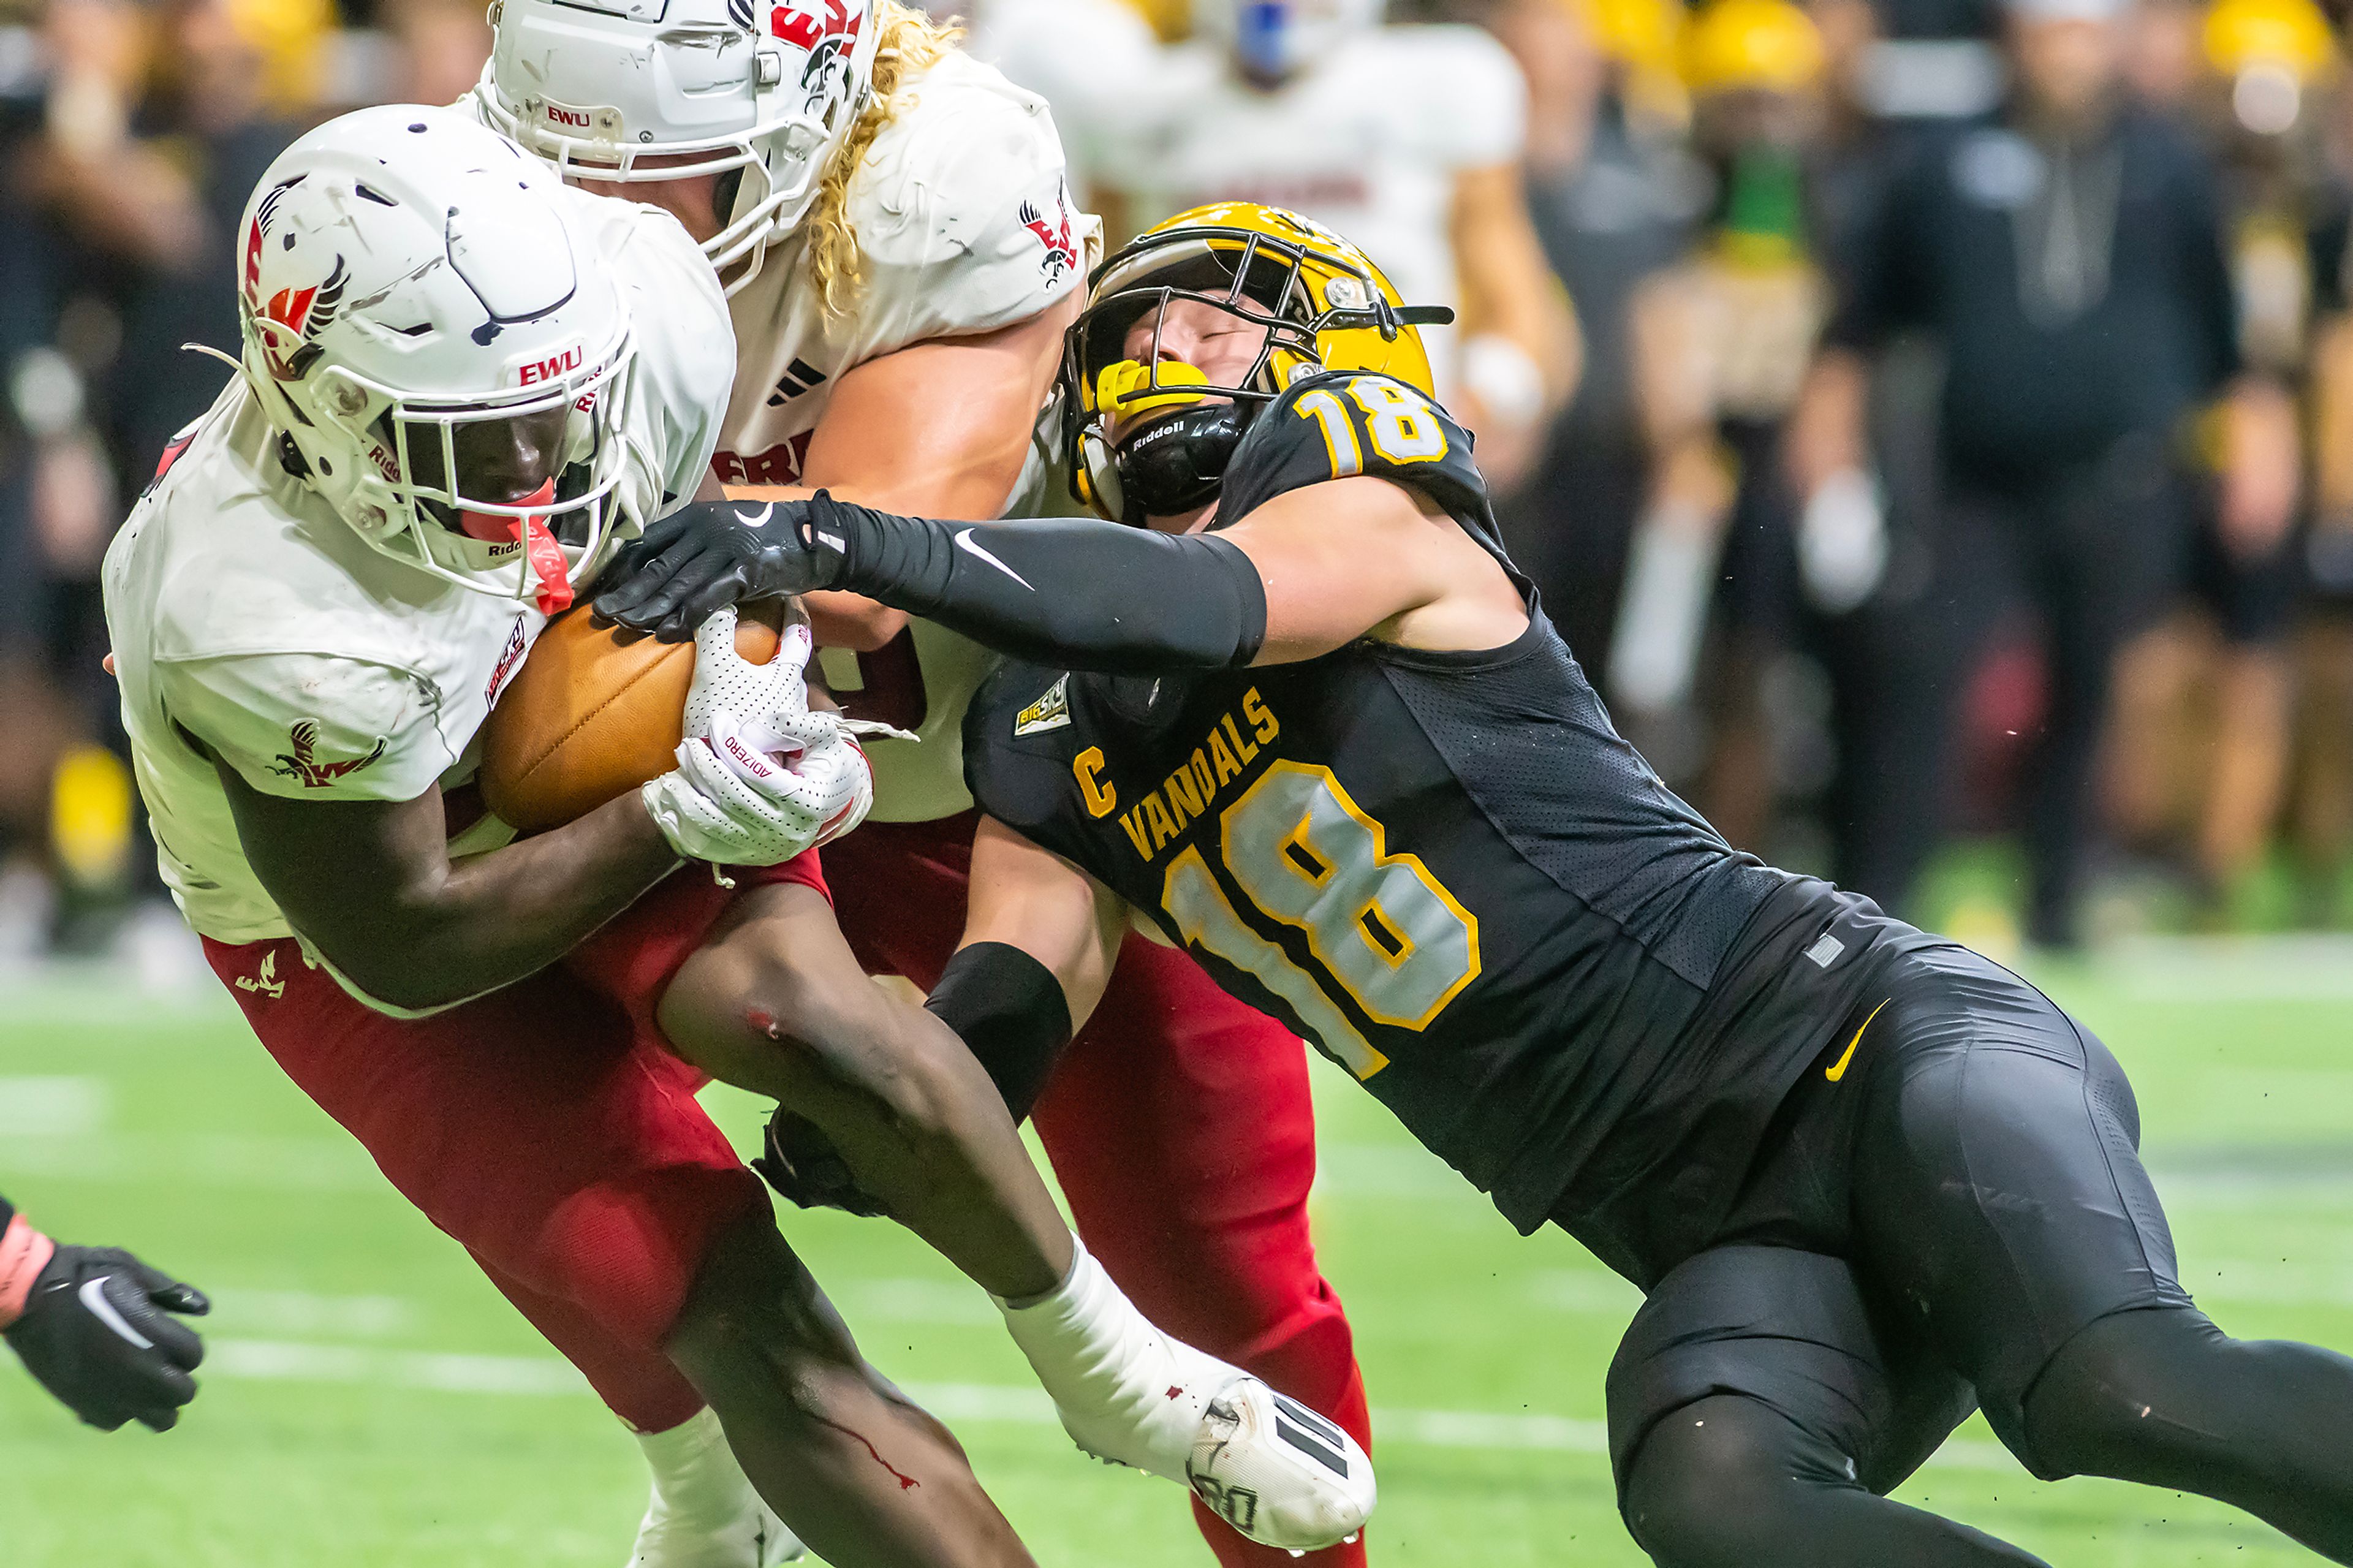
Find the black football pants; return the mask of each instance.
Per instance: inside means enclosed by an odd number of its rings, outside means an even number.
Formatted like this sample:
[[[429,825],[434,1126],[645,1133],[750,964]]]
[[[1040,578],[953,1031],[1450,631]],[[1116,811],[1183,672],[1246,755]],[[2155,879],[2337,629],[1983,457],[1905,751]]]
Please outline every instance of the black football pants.
[[[1611,1449],[1628,1527],[1662,1568],[1812,1568],[2032,1563],[2036,1559],[1979,1532],[1884,1499],[1978,1403],[2002,1440],[2037,1475],[2094,1474],[2200,1493],[2244,1509],[2334,1560],[2353,1563],[2353,1360],[2311,1345],[2232,1341],[2194,1307],[2178,1282],[2170,1237],[2137,1152],[2138,1114],[2120,1068],[2101,1044],[2022,981],[1966,950],[1940,945],[1897,959],[1793,1096],[1777,1142],[1752,1179],[1722,1240],[1668,1272],[1638,1313],[1609,1373]]]

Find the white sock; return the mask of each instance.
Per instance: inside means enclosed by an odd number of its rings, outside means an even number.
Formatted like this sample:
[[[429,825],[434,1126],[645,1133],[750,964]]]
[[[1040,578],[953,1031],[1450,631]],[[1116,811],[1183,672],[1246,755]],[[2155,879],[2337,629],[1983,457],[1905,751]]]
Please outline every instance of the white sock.
[[[735,1458],[714,1412],[706,1407],[687,1421],[663,1433],[636,1435],[652,1475],[652,1493],[631,1563],[633,1568],[765,1568],[797,1553],[800,1545],[761,1499]]]
[[[997,1298],[1009,1331],[1059,1409],[1064,1426],[1082,1450],[1184,1484],[1187,1463],[1211,1398],[1240,1374],[1237,1370],[1165,1334],[1145,1318],[1074,1237],[1071,1273],[1054,1290],[1018,1305]]]

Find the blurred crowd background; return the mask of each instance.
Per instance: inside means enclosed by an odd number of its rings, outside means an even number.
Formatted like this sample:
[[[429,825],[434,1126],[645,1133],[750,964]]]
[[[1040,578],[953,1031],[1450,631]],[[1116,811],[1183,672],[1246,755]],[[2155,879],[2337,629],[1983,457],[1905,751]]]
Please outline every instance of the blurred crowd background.
[[[1473,430],[1514,552],[1626,731],[1732,841],[1989,946],[2068,946],[2130,931],[2353,927],[2353,116],[2341,15],[2305,0],[946,0],[978,52],[1051,102],[1082,198],[1120,239],[1197,201],[1240,196],[1295,207],[1363,244],[1410,301],[1451,303],[1458,324],[1433,336],[1441,395]],[[101,553],[170,435],[210,401],[226,372],[180,345],[234,343],[232,228],[252,183],[307,124],[366,101],[451,101],[472,86],[490,38],[480,0],[0,0],[0,962],[114,952],[157,972],[187,960],[175,913],[158,897],[115,727],[96,575]]]

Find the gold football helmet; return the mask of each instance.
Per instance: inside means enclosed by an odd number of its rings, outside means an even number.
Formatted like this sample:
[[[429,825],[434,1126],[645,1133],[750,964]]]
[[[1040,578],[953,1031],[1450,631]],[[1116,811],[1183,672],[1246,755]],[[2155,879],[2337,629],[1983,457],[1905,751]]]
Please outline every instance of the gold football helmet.
[[[1356,246],[1297,213],[1242,201],[1198,206],[1150,229],[1105,262],[1093,281],[1087,306],[1067,333],[1060,382],[1061,446],[1074,497],[1106,518],[1131,522],[1190,510],[1216,494],[1228,459],[1258,411],[1301,376],[1328,369],[1384,373],[1432,394],[1430,365],[1416,328],[1452,321],[1449,308],[1407,306],[1375,263]],[[1249,374],[1237,385],[1215,385],[1195,366],[1160,357],[1158,337],[1145,358],[1129,357],[1124,342],[1133,326],[1178,297],[1206,302],[1266,329],[1266,339]],[[1113,421],[1145,413],[1161,416],[1112,441]]]
[[[1806,92],[1815,86],[1824,70],[1825,52],[1818,27],[1803,10],[1788,0],[1710,0],[1684,33],[1683,55],[1685,79],[1695,95],[1745,90],[1786,95]]]

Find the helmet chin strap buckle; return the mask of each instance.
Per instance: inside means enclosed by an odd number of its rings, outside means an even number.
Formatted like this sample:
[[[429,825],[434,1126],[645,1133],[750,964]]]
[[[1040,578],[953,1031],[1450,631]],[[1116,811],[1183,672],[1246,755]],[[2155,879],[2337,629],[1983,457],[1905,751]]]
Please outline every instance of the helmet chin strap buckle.
[[[489,543],[522,543],[528,565],[539,583],[534,600],[542,615],[553,616],[570,606],[574,599],[568,563],[549,529],[546,513],[533,513],[520,517],[501,512],[487,512],[467,509],[459,510],[460,530],[469,537]],[[515,504],[530,506],[544,505],[554,500],[555,483],[552,476]]]

